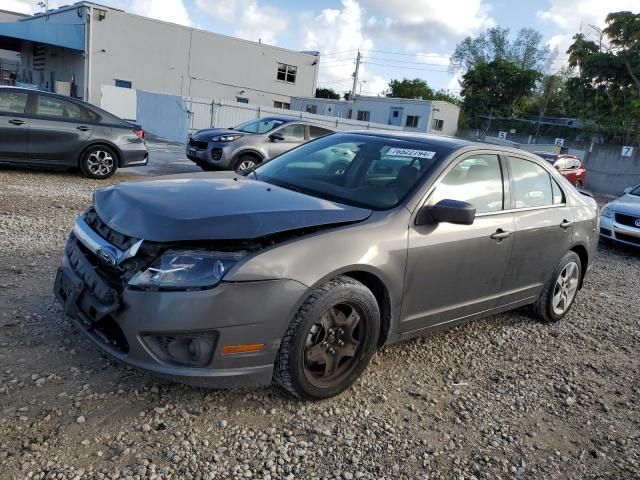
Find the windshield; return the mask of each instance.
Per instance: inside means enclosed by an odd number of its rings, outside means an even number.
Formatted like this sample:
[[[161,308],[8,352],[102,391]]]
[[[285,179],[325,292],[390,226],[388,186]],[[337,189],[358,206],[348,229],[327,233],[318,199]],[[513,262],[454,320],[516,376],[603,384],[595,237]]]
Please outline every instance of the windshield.
[[[640,185],[639,185],[633,189],[628,193],[635,196],[640,196]]]
[[[259,119],[250,121],[242,124],[236,127],[235,130],[246,133],[252,133],[263,134],[268,132],[285,123],[285,121],[280,119]]]
[[[330,135],[308,143],[281,155],[259,167],[256,171],[256,179],[322,198],[350,205],[377,210],[389,209],[402,202],[452,149],[428,142],[413,142],[395,138],[362,134],[345,134]]]

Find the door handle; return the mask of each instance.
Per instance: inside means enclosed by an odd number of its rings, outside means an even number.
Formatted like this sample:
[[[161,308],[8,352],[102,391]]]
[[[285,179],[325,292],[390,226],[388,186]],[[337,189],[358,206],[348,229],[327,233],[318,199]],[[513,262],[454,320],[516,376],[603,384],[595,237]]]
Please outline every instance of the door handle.
[[[89,128],[91,127],[83,126],[77,126],[79,127],[75,127],[79,130],[85,132],[91,129]]]
[[[572,225],[572,222],[565,219],[565,221],[564,219],[560,225],[561,228],[566,230],[567,229]]]
[[[15,125],[22,125],[26,123],[24,120],[16,119],[13,119],[9,120],[9,123]]]
[[[491,235],[491,239],[501,241],[511,236],[511,231],[506,231],[502,229],[498,229],[495,233]]]

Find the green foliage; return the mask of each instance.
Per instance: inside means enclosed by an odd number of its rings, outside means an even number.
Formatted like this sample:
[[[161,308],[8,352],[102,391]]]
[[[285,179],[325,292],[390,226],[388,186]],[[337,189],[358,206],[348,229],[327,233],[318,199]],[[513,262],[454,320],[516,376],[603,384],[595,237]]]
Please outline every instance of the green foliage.
[[[409,98],[411,99],[420,98],[424,100],[430,100],[447,101],[457,105],[461,105],[461,100],[449,92],[443,89],[435,91],[422,79],[416,78],[411,80],[409,79],[398,80],[394,79],[389,82],[389,88],[386,94],[387,97],[402,98]]]
[[[548,47],[544,45],[542,33],[530,28],[523,28],[518,31],[515,40],[511,41],[509,37],[510,29],[502,27],[494,27],[487,30],[475,38],[467,37],[457,44],[451,59],[453,67],[470,70],[480,63],[487,63],[501,59],[509,61],[524,69],[541,71],[546,69],[551,60],[552,55]]]
[[[332,89],[330,88],[316,88],[315,97],[317,98],[321,98],[338,100],[340,99],[340,95]]]
[[[490,62],[479,62],[463,76],[461,93],[464,99],[463,106],[469,126],[479,127],[479,115],[487,114],[492,110],[494,115],[505,117],[516,117],[528,108],[526,99],[531,93],[540,75],[537,71],[523,68],[509,61],[502,59],[498,59]]]

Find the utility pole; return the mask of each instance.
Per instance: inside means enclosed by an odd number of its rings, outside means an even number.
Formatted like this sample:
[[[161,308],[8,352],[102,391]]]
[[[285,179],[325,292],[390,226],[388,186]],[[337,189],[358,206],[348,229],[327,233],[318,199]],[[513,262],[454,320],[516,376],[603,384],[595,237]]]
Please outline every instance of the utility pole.
[[[356,90],[357,85],[358,81],[359,68],[361,60],[361,54],[359,50],[358,49],[357,54],[355,72],[354,71],[353,78],[354,76],[353,84],[350,96],[350,101],[353,102],[355,98]]]

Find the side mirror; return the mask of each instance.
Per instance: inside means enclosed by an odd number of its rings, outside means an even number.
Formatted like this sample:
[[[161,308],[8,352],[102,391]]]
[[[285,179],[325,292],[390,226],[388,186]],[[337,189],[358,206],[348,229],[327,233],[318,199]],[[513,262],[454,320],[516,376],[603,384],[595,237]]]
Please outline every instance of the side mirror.
[[[279,132],[276,132],[268,136],[271,141],[281,141],[285,140],[285,138],[283,134]]]
[[[416,225],[423,225],[441,223],[449,223],[466,225],[470,225],[474,223],[476,210],[472,205],[466,202],[448,199],[445,199],[432,206],[423,206],[418,213],[415,222]]]
[[[624,194],[629,194],[633,189],[633,187],[628,187],[624,189]]]

